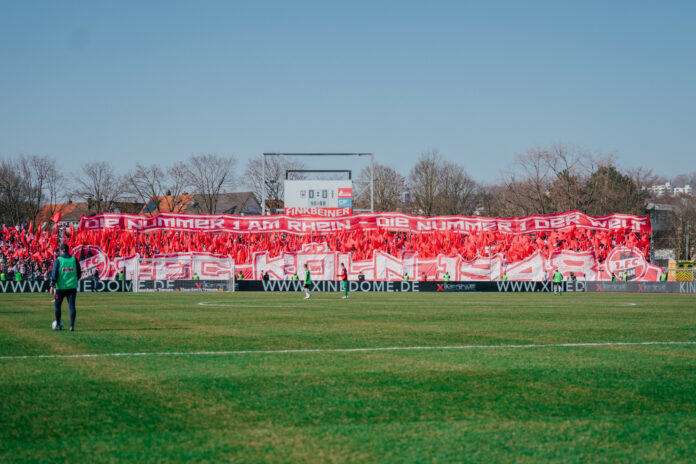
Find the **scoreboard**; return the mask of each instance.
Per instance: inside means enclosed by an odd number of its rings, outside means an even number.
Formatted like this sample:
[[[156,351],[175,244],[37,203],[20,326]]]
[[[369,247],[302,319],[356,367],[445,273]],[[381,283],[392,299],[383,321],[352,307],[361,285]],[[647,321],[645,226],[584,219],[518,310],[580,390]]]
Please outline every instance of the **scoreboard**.
[[[291,216],[328,217],[338,217],[352,214],[353,197],[351,180],[285,180],[284,189],[284,200],[285,214]]]

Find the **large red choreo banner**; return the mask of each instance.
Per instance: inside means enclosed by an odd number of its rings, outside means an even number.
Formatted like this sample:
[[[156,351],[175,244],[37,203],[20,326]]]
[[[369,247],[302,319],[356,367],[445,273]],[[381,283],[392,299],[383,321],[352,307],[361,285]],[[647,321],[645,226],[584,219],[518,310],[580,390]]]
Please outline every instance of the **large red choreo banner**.
[[[620,277],[626,274],[627,280],[658,281],[662,269],[648,262],[639,241],[631,232],[642,235],[651,233],[649,217],[617,214],[593,218],[577,211],[550,215],[539,215],[520,218],[491,218],[458,216],[424,217],[394,213],[362,214],[333,218],[301,218],[286,216],[193,215],[164,213],[151,217],[108,213],[80,219],[80,232],[117,231],[129,233],[143,233],[159,231],[178,231],[210,233],[211,241],[216,233],[246,234],[283,233],[308,236],[311,243],[305,243],[297,250],[271,254],[270,250],[260,249],[236,263],[232,256],[195,251],[157,254],[145,259],[138,256],[110,256],[99,247],[86,244],[77,250],[84,269],[97,273],[103,278],[111,278],[123,269],[129,279],[191,279],[194,273],[204,279],[228,279],[241,271],[246,278],[258,278],[267,271],[272,279],[285,280],[308,264],[315,280],[334,280],[338,274],[340,264],[345,264],[352,280],[361,272],[367,280],[402,280],[408,275],[411,279],[442,280],[447,273],[453,281],[500,281],[504,272],[511,281],[544,280],[557,269],[568,279],[571,273],[582,280],[610,280],[613,274]],[[375,248],[370,254],[356,258],[352,252],[331,251],[324,237],[336,234],[356,232],[358,236],[368,236],[374,231],[407,232],[426,234],[439,231],[482,237],[489,232],[510,235],[535,234],[541,232],[574,235],[574,228],[616,233],[636,239],[614,248],[610,234],[604,234],[604,248],[590,248],[580,251],[546,246],[542,239],[541,248],[528,256],[507,261],[504,253],[487,251],[485,243],[474,259],[465,259],[455,251],[444,248],[433,257],[431,251],[424,256],[417,250],[408,250],[396,257]],[[600,257],[600,250],[610,250],[609,254]]]
[[[558,231],[572,226],[602,231],[623,230],[641,233],[651,233],[650,217],[621,214],[593,217],[577,211],[571,211],[552,215],[539,215],[517,218],[493,218],[458,216],[423,217],[396,213],[367,213],[335,218],[300,218],[285,216],[196,215],[172,213],[163,213],[150,217],[113,213],[105,213],[89,217],[83,216],[80,221],[79,229],[88,231],[117,230],[136,232],[147,232],[163,230],[173,231],[245,233],[271,232],[304,235],[381,229],[396,232],[426,233],[436,231],[450,231],[464,234],[475,231],[486,231],[515,234]]]

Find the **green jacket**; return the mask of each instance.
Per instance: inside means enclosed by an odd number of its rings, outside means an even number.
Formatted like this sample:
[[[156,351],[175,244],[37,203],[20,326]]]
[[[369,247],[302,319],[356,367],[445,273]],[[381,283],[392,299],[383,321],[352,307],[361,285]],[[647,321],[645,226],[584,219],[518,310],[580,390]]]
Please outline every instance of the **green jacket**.
[[[56,289],[63,290],[76,289],[78,285],[77,265],[76,258],[72,256],[68,257],[59,256],[57,259],[58,261],[58,266],[56,284]]]
[[[557,271],[555,271],[553,277],[553,282],[556,283],[561,283],[563,279],[563,277],[561,273]]]

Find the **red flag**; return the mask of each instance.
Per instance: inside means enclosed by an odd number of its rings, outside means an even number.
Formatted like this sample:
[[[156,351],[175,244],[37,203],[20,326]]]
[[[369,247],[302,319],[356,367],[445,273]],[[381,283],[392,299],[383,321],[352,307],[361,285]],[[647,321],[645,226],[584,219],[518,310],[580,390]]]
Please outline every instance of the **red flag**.
[[[59,211],[52,216],[51,219],[54,223],[58,223],[61,220],[62,216],[62,212]]]

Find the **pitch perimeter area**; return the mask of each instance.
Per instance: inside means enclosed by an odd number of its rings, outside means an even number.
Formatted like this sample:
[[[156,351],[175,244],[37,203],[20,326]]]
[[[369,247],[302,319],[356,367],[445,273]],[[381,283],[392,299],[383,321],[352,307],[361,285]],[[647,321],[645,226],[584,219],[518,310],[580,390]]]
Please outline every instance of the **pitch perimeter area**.
[[[47,295],[4,295],[0,301],[0,392],[4,398],[0,426],[0,461],[164,461],[446,461],[457,462],[524,461],[691,461],[696,447],[696,298],[687,295],[507,294],[354,294],[346,301],[337,294],[315,294],[305,302],[300,294],[160,293],[156,294],[81,294],[78,298],[77,332],[51,332],[52,309]]]

